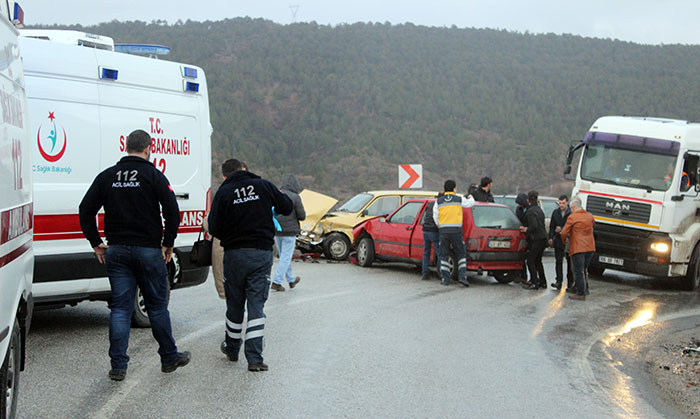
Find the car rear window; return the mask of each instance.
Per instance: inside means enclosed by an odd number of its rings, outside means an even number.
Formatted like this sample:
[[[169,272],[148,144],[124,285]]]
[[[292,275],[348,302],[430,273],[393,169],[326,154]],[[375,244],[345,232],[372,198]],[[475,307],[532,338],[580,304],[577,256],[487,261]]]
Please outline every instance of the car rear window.
[[[509,208],[497,206],[475,206],[472,210],[473,219],[475,227],[484,228],[509,229],[519,229],[521,224],[517,218]]]
[[[549,218],[554,211],[554,210],[559,208],[558,202],[556,201],[545,200],[541,200],[545,217]]]

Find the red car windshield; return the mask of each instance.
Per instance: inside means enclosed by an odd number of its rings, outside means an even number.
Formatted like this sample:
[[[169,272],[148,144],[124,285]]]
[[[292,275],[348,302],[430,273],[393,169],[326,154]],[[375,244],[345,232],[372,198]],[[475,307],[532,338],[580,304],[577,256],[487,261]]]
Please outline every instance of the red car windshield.
[[[521,224],[517,218],[509,208],[505,207],[485,205],[478,205],[472,208],[472,213],[475,226],[479,228],[506,229],[519,229]]]

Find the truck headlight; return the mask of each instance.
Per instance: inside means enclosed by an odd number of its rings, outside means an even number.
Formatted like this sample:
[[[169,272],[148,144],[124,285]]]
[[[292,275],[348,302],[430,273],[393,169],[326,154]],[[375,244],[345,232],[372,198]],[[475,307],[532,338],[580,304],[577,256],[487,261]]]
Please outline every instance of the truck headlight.
[[[664,241],[659,241],[661,242],[654,242],[650,245],[650,249],[656,252],[661,253],[668,253],[670,250],[670,245],[669,243]]]

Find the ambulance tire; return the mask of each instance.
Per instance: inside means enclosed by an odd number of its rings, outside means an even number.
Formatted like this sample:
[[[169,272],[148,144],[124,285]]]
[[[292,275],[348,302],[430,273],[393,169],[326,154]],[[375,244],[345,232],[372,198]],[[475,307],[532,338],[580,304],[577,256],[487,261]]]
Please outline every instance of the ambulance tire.
[[[700,244],[695,247],[688,270],[684,279],[684,284],[683,288],[688,291],[693,291],[700,287]]]
[[[10,341],[5,358],[0,369],[0,419],[7,419],[14,418],[16,413],[18,398],[19,381],[22,345],[20,334],[20,327],[16,318],[10,336]]]
[[[519,275],[519,271],[496,271],[494,272],[493,273],[494,277],[498,282],[503,284],[507,284],[511,282]]]
[[[334,232],[324,238],[323,243],[324,254],[326,258],[338,261],[345,260],[348,258],[351,248],[350,242],[346,235],[342,233]]]
[[[145,300],[140,290],[137,287],[134,310],[133,312],[131,321],[132,327],[139,328],[150,328],[151,326],[148,316],[145,304]],[[169,302],[170,294],[170,282],[168,282],[167,298]]]
[[[370,236],[364,236],[359,242],[357,248],[357,259],[359,266],[364,267],[370,267],[374,261],[375,257],[375,250],[373,241]]]

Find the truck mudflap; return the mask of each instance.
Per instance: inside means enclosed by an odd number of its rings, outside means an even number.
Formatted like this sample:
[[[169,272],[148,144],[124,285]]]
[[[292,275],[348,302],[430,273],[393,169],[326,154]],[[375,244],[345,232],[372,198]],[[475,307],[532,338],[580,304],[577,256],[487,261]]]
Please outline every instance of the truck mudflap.
[[[596,250],[591,262],[591,267],[595,269],[612,269],[627,272],[660,277],[679,276],[684,274],[686,266],[682,264],[671,264],[670,250],[665,254],[654,252],[651,248],[652,243],[667,242],[672,249],[672,243],[668,234],[605,224],[597,222],[594,227],[594,231]]]

